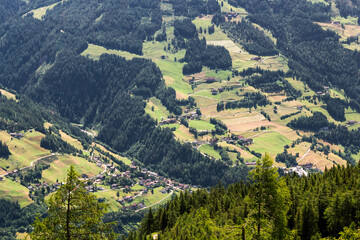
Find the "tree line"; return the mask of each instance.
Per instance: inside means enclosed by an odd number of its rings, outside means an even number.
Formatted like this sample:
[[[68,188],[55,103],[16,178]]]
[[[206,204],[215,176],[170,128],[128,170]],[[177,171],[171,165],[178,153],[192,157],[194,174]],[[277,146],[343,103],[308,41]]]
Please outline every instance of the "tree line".
[[[182,192],[167,204],[156,211],[150,209],[141,224],[139,230],[133,232],[126,238],[130,240],[141,239],[148,239],[150,234],[156,232],[160,239],[193,239],[202,238],[221,239],[225,238],[242,239],[317,239],[328,237],[343,239],[356,239],[359,234],[359,218],[357,213],[359,209],[359,194],[357,187],[360,170],[359,166],[336,166],[322,173],[312,174],[308,177],[299,177],[295,175],[289,175],[279,178],[276,168],[272,168],[272,160],[266,155],[250,173],[251,183],[240,182],[224,188],[221,184],[209,191],[203,190],[198,190],[192,193]]]

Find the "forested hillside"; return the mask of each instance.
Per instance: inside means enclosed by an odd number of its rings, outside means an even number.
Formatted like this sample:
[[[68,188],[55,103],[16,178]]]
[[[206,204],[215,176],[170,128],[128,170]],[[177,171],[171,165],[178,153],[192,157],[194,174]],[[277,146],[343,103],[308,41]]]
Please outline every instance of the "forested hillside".
[[[272,167],[272,160],[267,155],[263,160],[258,162],[254,171],[250,173],[251,183],[237,183],[224,188],[221,184],[210,191],[199,190],[191,194],[188,192],[182,193],[172,201],[155,212],[151,211],[145,217],[139,230],[129,235],[128,239],[142,239],[155,232],[159,239],[290,239],[319,239],[323,237],[331,237],[343,239],[356,239],[359,233],[358,226],[359,199],[358,192],[358,182],[360,171],[359,166],[336,167],[321,174],[316,174],[303,178],[293,175],[288,175],[279,179],[276,169]]]
[[[356,0],[271,0],[90,0],[0,0],[0,153],[0,221],[0,238],[13,239],[33,230],[30,226],[36,213],[45,213],[44,202],[59,189],[71,164],[85,182],[84,194],[94,193],[94,201],[109,204],[109,212],[105,213],[104,222],[119,221],[113,227],[116,233],[125,234],[127,239],[284,239],[355,238],[359,227],[358,179],[360,172],[357,163],[360,158],[360,42],[360,3]]]

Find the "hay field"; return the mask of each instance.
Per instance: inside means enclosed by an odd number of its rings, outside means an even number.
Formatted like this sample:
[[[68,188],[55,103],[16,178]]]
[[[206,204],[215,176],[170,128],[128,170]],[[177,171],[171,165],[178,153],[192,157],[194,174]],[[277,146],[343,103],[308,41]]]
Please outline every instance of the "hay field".
[[[48,183],[55,183],[57,179],[60,183],[60,181],[64,181],[67,175],[67,171],[68,171],[71,165],[73,165],[77,173],[81,174],[85,174],[91,177],[95,176],[102,172],[103,168],[97,167],[95,163],[88,162],[86,159],[78,157],[66,155],[62,155],[57,157],[58,159],[50,163],[50,167],[42,172],[42,180]]]

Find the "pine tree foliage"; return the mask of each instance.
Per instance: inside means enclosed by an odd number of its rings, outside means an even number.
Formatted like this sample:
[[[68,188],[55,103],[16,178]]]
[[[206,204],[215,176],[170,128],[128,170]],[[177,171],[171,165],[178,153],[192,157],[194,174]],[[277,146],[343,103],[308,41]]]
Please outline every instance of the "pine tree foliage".
[[[107,239],[117,239],[112,229],[112,223],[103,223],[102,218],[107,209],[107,205],[103,203],[98,203],[96,196],[87,192],[84,184],[79,178],[79,174],[75,172],[74,167],[71,166],[67,176],[65,184],[51,197],[48,203],[48,216],[43,220],[37,218],[34,224],[35,229],[30,235],[32,240],[39,239]]]

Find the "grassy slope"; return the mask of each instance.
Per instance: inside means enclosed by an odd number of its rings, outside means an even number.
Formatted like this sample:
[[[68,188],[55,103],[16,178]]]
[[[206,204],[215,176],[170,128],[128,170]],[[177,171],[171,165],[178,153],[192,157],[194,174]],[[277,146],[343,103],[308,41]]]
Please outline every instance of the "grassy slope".
[[[189,127],[191,127],[195,128],[199,131],[200,130],[215,130],[215,125],[212,124],[208,122],[201,120],[191,120],[193,121],[189,121]]]
[[[8,160],[4,159],[0,159],[0,167],[5,168],[8,166],[7,170],[10,171],[14,170],[17,168],[21,168],[25,167],[30,166],[31,162],[39,158],[50,154],[50,151],[40,147],[40,143],[41,139],[44,135],[42,133],[34,131],[31,134],[30,132],[26,133],[24,137],[20,139],[12,138],[9,134],[4,131],[0,131],[0,141],[5,142],[9,149],[12,154]]]
[[[58,181],[62,181],[66,178],[67,172],[71,165],[73,165],[76,171],[80,174],[86,174],[90,177],[92,177],[98,174],[103,171],[103,169],[99,167],[98,167],[93,163],[88,162],[86,159],[78,157],[72,156],[65,155],[61,156],[58,156],[58,160],[53,161],[50,165],[50,168],[47,169],[43,171],[42,178],[45,182],[50,183],[55,183],[58,178]]]
[[[221,159],[220,154],[215,150],[214,150],[212,146],[208,144],[204,144],[206,145],[202,145],[199,149],[199,151],[203,153],[211,156],[217,159]]]
[[[12,181],[6,178],[2,181],[0,181],[0,198],[13,200],[14,201],[18,201],[21,207],[24,207],[29,204],[33,202],[32,201],[29,197],[29,190],[25,187],[21,185],[17,182]]]

